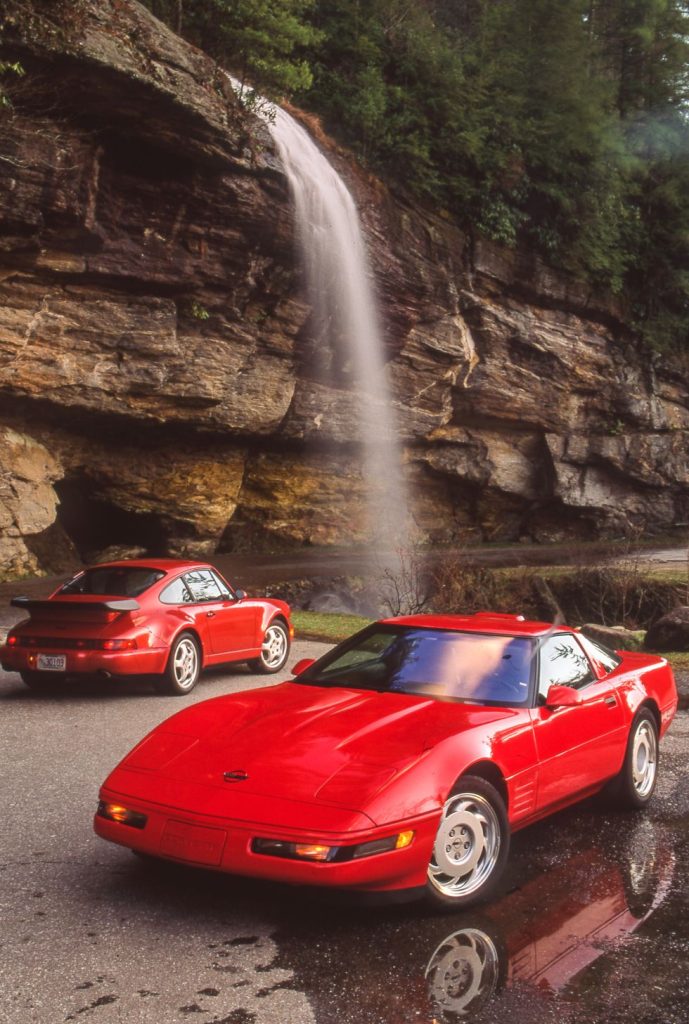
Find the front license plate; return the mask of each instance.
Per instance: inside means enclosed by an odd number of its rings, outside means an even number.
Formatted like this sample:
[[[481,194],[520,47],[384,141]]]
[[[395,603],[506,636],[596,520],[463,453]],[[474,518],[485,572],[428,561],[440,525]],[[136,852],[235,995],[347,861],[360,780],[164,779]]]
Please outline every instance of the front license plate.
[[[38,670],[45,671],[66,671],[66,655],[51,655],[39,654],[37,657],[36,666]]]
[[[190,861],[197,863],[216,866],[220,865],[223,850],[226,838],[226,832],[221,829],[211,828],[175,821],[168,821],[161,837],[160,852],[178,859]]]

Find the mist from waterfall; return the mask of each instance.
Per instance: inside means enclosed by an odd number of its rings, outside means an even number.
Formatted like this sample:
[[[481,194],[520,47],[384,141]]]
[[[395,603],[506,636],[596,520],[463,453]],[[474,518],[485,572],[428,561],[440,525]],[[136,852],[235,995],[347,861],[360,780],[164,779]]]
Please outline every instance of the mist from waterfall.
[[[304,266],[307,298],[312,309],[312,330],[315,342],[342,353],[352,368],[358,402],[352,403],[353,436],[360,439],[367,501],[367,523],[369,540],[393,549],[407,548],[408,506],[402,471],[401,451],[385,365],[384,351],[370,269],[356,205],[346,185],[304,128],[282,108],[259,105],[275,142],[287,176],[294,205],[299,246]]]

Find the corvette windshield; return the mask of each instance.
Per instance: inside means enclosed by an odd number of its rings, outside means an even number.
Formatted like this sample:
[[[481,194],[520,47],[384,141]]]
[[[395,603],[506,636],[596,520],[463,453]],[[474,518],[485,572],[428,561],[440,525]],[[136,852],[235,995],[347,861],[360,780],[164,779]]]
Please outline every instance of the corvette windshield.
[[[439,699],[494,705],[524,706],[528,701],[533,660],[533,641],[527,637],[459,632],[433,629],[376,625],[338,646],[300,675],[295,682],[326,687],[341,687],[432,696]]]
[[[162,571],[141,567],[126,567],[108,566],[89,569],[60,588],[59,594],[105,595],[110,596],[135,597],[141,594],[165,575]]]

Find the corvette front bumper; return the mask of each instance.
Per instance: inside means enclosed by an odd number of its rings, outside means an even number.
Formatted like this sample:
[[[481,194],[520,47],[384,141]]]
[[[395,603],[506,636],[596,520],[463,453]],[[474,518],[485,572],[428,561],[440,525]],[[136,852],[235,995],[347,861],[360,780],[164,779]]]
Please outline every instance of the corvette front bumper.
[[[100,837],[142,853],[182,863],[245,876],[268,879],[293,884],[350,888],[365,891],[391,891],[423,886],[437,829],[438,815],[433,814],[406,821],[342,833],[315,832],[193,814],[137,801],[103,789],[100,800],[121,804],[146,817],[145,828],[135,828],[98,815],[94,816],[94,829]],[[409,846],[342,862],[321,862],[291,859],[255,852],[252,848],[253,839],[265,838],[300,844],[323,844],[340,847],[360,845],[384,838],[402,830],[413,830],[414,838]]]

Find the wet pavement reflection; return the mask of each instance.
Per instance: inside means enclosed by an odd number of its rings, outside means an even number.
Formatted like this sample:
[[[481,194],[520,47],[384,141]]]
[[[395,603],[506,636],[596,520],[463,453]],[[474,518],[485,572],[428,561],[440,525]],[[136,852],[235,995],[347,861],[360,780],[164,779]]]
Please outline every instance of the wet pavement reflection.
[[[363,907],[351,893],[332,900],[326,891],[304,890],[142,860],[97,839],[90,828],[98,782],[126,749],[172,709],[143,684],[125,692],[110,683],[64,690],[58,696],[35,695],[12,677],[0,674],[5,756],[2,789],[3,823],[0,856],[0,1024],[56,1024],[71,1020],[94,1020],[101,1024],[170,1024],[174,1021],[215,1024],[497,1024],[689,1024],[689,788],[685,782],[689,746],[689,714],[680,711],[663,741],[657,793],[645,813],[618,813],[596,800],[586,801],[514,836],[508,869],[495,900],[473,912],[433,916],[417,905]],[[204,676],[189,702],[265,682],[245,671]],[[299,644],[294,658],[312,655],[318,645]]]
[[[684,883],[689,845],[670,826],[632,815],[601,815],[599,809],[586,806],[514,836],[512,867],[500,898],[478,911],[432,918],[415,907],[374,909],[317,905],[312,896],[297,923],[284,905],[284,929],[275,936],[281,951],[279,966],[294,971],[293,985],[308,996],[318,1023],[406,1024],[411,1021],[445,1024],[466,1020],[484,1024],[519,1024],[533,1021],[677,1024],[689,1022],[689,984],[685,976],[689,938]]]

